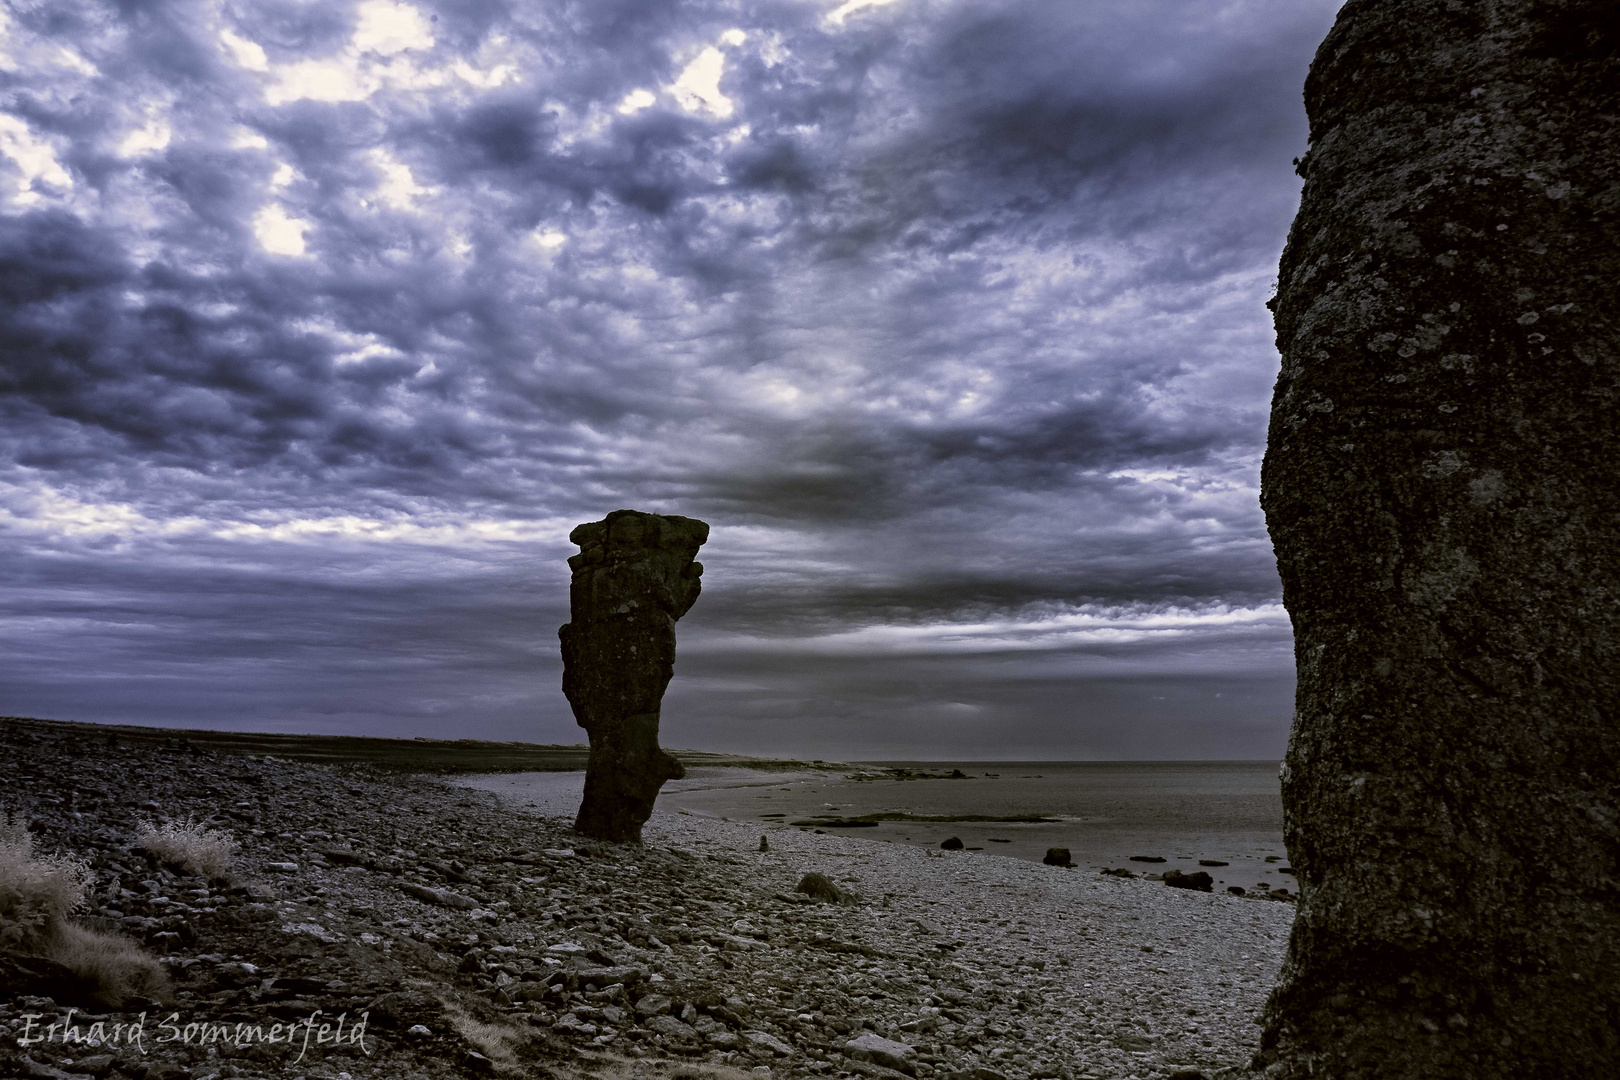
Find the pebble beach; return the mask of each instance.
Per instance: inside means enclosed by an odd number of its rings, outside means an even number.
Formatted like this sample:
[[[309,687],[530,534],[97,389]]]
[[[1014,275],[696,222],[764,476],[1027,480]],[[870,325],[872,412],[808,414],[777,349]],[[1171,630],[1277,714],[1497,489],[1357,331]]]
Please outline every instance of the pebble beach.
[[[366,1017],[362,1042],[305,1049],[248,1039],[114,1045],[37,1041],[37,1025],[65,1013],[70,1003],[15,984],[0,1002],[0,1075],[188,1080],[267,1077],[349,1080],[453,1076],[959,1077],[965,1080],[1218,1076],[1244,1068],[1257,1046],[1257,1017],[1280,966],[1293,906],[968,852],[952,852],[667,812],[654,813],[642,846],[584,843],[569,830],[577,774],[522,774],[449,780],[162,746],[110,755],[82,740],[13,723],[3,734],[13,766],[2,809],[27,818],[39,852],[83,860],[92,875],[83,921],[142,943],[170,974],[162,999],[79,1005],[78,1023],[132,1021],[140,1012],[243,1031],[312,1015]],[[187,819],[229,832],[241,845],[230,875],[208,881],[157,860],[132,840],[138,818]],[[820,903],[795,889],[807,873],[825,874],[848,902]]]

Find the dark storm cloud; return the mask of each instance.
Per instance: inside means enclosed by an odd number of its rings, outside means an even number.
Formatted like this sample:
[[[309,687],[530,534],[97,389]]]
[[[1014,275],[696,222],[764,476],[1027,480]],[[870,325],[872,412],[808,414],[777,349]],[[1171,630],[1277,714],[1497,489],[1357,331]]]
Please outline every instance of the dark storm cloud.
[[[1128,5],[903,1],[834,14],[836,3],[265,2],[68,0],[10,10],[0,67],[0,506],[10,554],[3,635],[30,658],[9,680],[7,711],[150,720],[128,691],[199,722],[223,708],[244,723],[370,727],[456,712],[484,730],[574,738],[554,678],[568,526],[628,504],[712,521],[705,598],[682,628],[700,698],[675,696],[670,707],[781,724],[778,697],[843,705],[816,663],[869,670],[849,717],[925,716],[944,706],[926,682],[1004,686],[991,729],[1106,677],[1116,689],[1237,671],[1260,683],[1275,736],[1288,639],[1254,488],[1274,359],[1264,302],[1297,190],[1288,162],[1304,145],[1298,86],[1336,2],[1156,0]],[[721,684],[742,672],[764,689],[733,696]],[[1052,724],[1116,730],[1069,712]],[[906,656],[906,675],[867,656]],[[1074,751],[1107,756],[1110,735]]]

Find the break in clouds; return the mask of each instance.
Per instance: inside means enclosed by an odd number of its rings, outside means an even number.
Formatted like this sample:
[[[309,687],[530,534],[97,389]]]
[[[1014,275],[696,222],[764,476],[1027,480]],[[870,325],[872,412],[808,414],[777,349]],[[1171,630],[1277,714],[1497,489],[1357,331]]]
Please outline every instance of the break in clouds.
[[[1255,490],[1276,358],[1265,304],[1299,189],[1289,162],[1305,148],[1299,85],[1338,0],[613,2],[314,0],[12,0],[0,9],[0,519],[4,535],[1,712],[61,718],[289,730],[580,741],[561,692],[555,628],[567,619],[567,531],[620,506],[697,516],[713,524],[703,598],[681,624],[681,659],[665,711],[665,744],[836,757],[1258,757],[1280,753],[1292,688],[1290,636]]]

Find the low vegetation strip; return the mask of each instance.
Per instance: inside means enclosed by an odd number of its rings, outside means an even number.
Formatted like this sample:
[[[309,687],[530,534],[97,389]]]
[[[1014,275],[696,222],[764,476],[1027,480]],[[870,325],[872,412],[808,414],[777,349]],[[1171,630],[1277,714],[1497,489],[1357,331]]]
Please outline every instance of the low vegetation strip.
[[[0,723],[25,723],[34,730],[55,732],[62,736],[98,741],[242,755],[272,756],[283,760],[327,764],[367,765],[392,772],[445,775],[584,770],[588,759],[589,746],[470,740],[447,740],[214,731],[81,723],[17,717],[0,717]],[[687,767],[741,767],[771,771],[841,770],[849,767],[838,763],[752,757],[673,749],[671,753]]]

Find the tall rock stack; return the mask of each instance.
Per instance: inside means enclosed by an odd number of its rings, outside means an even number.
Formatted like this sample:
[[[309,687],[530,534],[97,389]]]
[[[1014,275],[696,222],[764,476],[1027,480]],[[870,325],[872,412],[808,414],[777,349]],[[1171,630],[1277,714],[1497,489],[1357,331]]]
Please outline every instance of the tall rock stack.
[[[1298,708],[1283,777],[1287,841],[1302,893],[1283,976],[1269,1003],[1260,1059],[1269,1077],[1464,1078],[1581,1076],[1607,1072],[1620,1045],[1620,330],[1620,19],[1613,0],[1349,0],[1316,57],[1305,88],[1312,146],[1298,168],[1307,183],[1282,263],[1275,315],[1283,366],[1275,393],[1262,497],[1296,634]]]
[[[681,765],[657,745],[661,700],[674,671],[676,621],[688,611],[699,595],[702,566],[693,559],[708,536],[709,525],[694,519],[619,509],[601,521],[579,525],[569,536],[582,550],[571,558],[571,621],[559,629],[564,665],[563,688],[579,724],[587,730],[590,746],[584,794],[575,826],[577,832],[604,841],[637,842],[663,782],[685,775]]]

